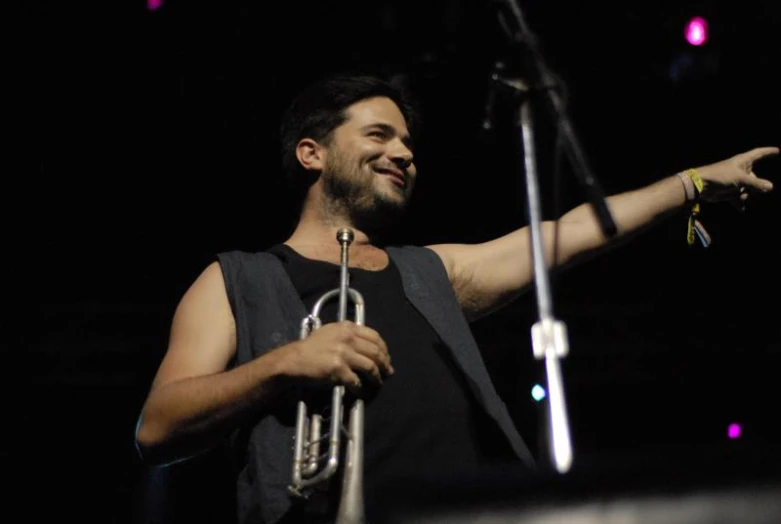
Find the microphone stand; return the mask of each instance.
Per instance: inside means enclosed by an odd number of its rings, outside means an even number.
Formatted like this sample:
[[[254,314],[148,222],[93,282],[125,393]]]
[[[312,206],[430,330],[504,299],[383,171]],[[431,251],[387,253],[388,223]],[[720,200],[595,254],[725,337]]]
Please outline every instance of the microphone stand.
[[[545,258],[541,224],[542,216],[534,140],[534,128],[529,95],[538,91],[545,95],[562,138],[568,157],[587,192],[604,234],[609,237],[614,236],[617,231],[598,184],[588,167],[585,156],[576,138],[562,101],[555,89],[556,85],[554,78],[536,46],[536,38],[528,28],[518,5],[512,0],[501,2],[507,4],[520,29],[512,36],[515,42],[523,45],[532,57],[528,66],[537,78],[537,86],[531,87],[522,80],[502,77],[496,69],[491,76],[492,86],[505,90],[510,90],[520,102],[517,111],[515,125],[520,129],[523,151],[528,212],[538,312],[538,321],[532,326],[531,335],[534,358],[545,361],[548,402],[547,433],[550,459],[557,472],[565,473],[570,470],[573,460],[572,444],[561,370],[559,360],[568,354],[569,349],[566,325],[554,316],[547,264]]]
[[[547,383],[548,413],[547,422],[549,453],[554,467],[560,473],[566,473],[571,467],[573,455],[570,431],[562,376],[559,360],[568,354],[569,348],[565,324],[554,317],[552,299],[542,233],[542,216],[534,140],[534,129],[530,104],[528,97],[529,89],[521,80],[510,81],[519,91],[522,97],[517,114],[516,124],[520,129],[523,148],[525,177],[527,194],[528,219],[530,228],[536,294],[538,310],[538,321],[530,328],[534,358],[545,361],[545,372]]]
[[[561,134],[564,148],[578,180],[585,189],[589,201],[594,209],[604,235],[609,238],[617,235],[617,228],[606,204],[604,194],[596,178],[593,174],[575,132],[560,95],[557,90],[559,82],[546,63],[537,43],[537,38],[528,27],[523,14],[516,0],[493,0],[508,7],[518,27],[517,31],[511,33],[510,39],[522,49],[522,56],[525,67],[531,71],[536,80],[537,86],[533,89],[545,95],[549,111]],[[501,15],[506,31],[506,23]]]

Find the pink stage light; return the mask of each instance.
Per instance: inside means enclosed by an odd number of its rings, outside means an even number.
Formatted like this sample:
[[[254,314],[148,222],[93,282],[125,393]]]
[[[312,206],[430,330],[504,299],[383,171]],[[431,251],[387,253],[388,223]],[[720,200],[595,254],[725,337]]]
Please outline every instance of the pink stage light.
[[[740,437],[742,433],[742,429],[741,424],[733,423],[728,426],[728,431],[727,431],[729,439],[736,439]]]
[[[699,46],[704,44],[708,38],[708,25],[706,20],[701,17],[693,17],[687,24],[685,30],[685,36],[688,43],[694,46]]]
[[[163,0],[147,0],[147,6],[148,10],[153,11],[154,11],[160,8],[163,4]]]

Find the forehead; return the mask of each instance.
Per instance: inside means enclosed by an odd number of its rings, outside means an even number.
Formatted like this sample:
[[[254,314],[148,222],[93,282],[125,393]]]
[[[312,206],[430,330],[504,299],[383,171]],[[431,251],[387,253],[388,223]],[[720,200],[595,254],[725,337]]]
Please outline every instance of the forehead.
[[[358,128],[366,126],[380,124],[389,125],[395,128],[398,132],[407,133],[407,129],[406,122],[402,113],[398,106],[390,99],[386,97],[376,97],[360,101],[348,107],[346,111],[347,120],[343,125]]]

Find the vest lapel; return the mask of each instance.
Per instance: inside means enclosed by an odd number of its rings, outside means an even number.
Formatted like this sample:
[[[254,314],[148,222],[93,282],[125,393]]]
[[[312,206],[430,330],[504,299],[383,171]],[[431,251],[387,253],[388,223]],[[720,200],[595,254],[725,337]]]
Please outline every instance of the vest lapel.
[[[494,418],[506,435],[517,455],[530,467],[534,467],[533,456],[515,428],[504,403],[497,394],[478,349],[476,342],[456,299],[442,262],[434,252],[426,248],[414,247],[395,248],[391,247],[386,249],[400,270],[405,294],[412,304],[428,321],[444,343],[448,347],[467,380],[478,401],[490,416]]]

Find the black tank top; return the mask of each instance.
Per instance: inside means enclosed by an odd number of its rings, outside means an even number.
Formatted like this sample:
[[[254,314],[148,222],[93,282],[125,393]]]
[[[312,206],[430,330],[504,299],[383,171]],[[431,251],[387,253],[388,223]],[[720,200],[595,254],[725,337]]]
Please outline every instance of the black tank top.
[[[486,415],[473,398],[461,372],[456,366],[450,353],[429,324],[405,298],[400,273],[391,260],[387,267],[378,271],[350,268],[350,286],[360,292],[365,301],[365,324],[378,332],[387,344],[395,372],[366,400],[365,419],[365,453],[364,494],[367,514],[371,519],[373,509],[383,507],[393,501],[383,500],[383,493],[392,492],[396,498],[406,482],[411,488],[424,478],[433,481],[458,475],[468,475],[498,460],[513,460],[513,453],[495,423]],[[322,294],[339,286],[339,265],[305,258],[283,243],[268,250],[281,260],[308,312]],[[320,317],[324,323],[336,321],[338,300],[333,299],[322,309]]]

